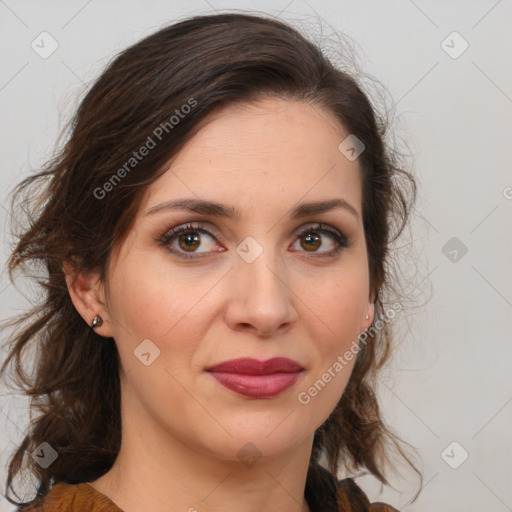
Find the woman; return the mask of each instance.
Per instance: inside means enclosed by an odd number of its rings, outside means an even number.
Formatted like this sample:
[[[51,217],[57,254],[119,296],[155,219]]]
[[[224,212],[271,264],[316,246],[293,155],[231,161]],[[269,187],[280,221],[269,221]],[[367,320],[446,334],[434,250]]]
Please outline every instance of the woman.
[[[79,106],[65,147],[40,174],[21,182],[18,191],[37,185],[37,206],[9,261],[10,271],[30,262],[43,262],[47,271],[45,302],[25,317],[28,324],[14,336],[2,373],[11,362],[38,415],[9,464],[8,490],[25,465],[38,477],[37,497],[27,502],[8,501],[32,511],[118,511],[239,509],[249,511],[397,510],[370,500],[352,478],[338,479],[338,472],[365,469],[386,485],[385,466],[389,441],[409,460],[381,419],[374,391],[375,374],[388,358],[391,340],[390,322],[402,305],[389,303],[389,247],[405,226],[415,193],[414,178],[398,167],[369,101],[352,77],[332,65],[319,49],[286,24],[262,17],[235,13],[193,17],[160,30],[122,52],[101,75]],[[33,377],[22,373],[22,350],[32,344],[38,346],[37,367]]]

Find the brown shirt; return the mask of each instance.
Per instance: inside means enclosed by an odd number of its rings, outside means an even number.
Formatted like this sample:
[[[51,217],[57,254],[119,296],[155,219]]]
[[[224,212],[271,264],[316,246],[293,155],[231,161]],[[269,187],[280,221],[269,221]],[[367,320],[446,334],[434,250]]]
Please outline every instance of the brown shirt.
[[[337,482],[337,488],[329,487],[329,481],[323,481],[320,485],[321,489],[317,486],[319,482],[309,481],[309,486],[306,490],[306,499],[312,512],[398,512],[395,508],[383,503],[370,503],[367,497],[360,487],[352,479],[348,478]],[[114,502],[87,483],[71,484],[60,482],[53,486],[40,505],[32,505],[27,508],[17,509],[26,512],[124,512]],[[315,495],[315,491],[322,491]]]

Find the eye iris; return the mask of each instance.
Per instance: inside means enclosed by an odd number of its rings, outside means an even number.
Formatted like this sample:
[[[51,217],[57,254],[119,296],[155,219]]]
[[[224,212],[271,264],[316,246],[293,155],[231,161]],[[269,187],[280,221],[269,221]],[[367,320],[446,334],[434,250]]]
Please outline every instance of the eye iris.
[[[301,242],[302,247],[308,250],[312,248],[313,250],[318,249],[318,247],[322,244],[317,242],[319,242],[321,238],[318,234],[309,233],[302,237],[303,240],[307,240],[306,244],[308,244],[309,245],[305,245]],[[313,243],[315,245],[314,246],[309,244]]]
[[[199,241],[199,237],[196,232],[189,232],[179,236],[178,240],[180,247],[186,251],[190,252],[196,249],[200,245]],[[185,245],[182,244],[184,241]]]

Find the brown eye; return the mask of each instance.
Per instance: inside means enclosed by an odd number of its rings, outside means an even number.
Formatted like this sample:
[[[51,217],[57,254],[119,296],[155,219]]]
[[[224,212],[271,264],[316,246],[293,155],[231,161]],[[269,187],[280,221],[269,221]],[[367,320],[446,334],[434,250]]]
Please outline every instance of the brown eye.
[[[336,254],[349,245],[348,240],[342,233],[323,224],[318,224],[318,225],[307,228],[298,235],[298,240],[302,249],[306,252],[313,253],[319,257],[328,257]],[[327,240],[330,240],[330,244],[325,242],[324,241],[324,235],[326,235]],[[318,250],[322,248],[325,250]]]
[[[224,248],[215,244],[216,239],[222,238],[220,234],[206,229],[189,225],[171,229],[159,238],[158,242],[165,247],[167,251],[181,258],[188,259],[197,259],[206,255],[210,252],[224,252]],[[316,257],[332,257],[349,245],[348,239],[339,231],[322,224],[304,229],[298,236],[295,244],[300,241],[300,249],[294,248],[295,251],[311,253]],[[207,246],[209,237],[211,246]]]
[[[216,250],[215,238],[221,236],[206,229],[189,225],[171,229],[162,236],[158,240],[168,251],[182,258],[189,259],[202,257],[209,252],[222,252],[218,249]],[[210,237],[210,242],[207,241]]]
[[[321,238],[318,234],[310,232],[305,235],[301,238],[301,246],[307,250],[311,250],[316,251],[321,245]]]
[[[195,231],[191,231],[186,234],[180,235],[177,240],[178,240],[178,244],[180,248],[186,251],[193,251],[199,247],[200,243],[200,237]]]

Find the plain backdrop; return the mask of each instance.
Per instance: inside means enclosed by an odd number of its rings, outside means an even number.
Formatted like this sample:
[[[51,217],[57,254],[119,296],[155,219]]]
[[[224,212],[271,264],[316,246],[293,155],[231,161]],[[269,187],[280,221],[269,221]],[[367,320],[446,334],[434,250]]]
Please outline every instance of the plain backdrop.
[[[511,166],[512,124],[512,2],[503,0],[459,1],[394,0],[390,1],[216,1],[26,1],[0,0],[0,113],[1,214],[3,223],[2,263],[6,261],[10,246],[6,199],[15,183],[42,164],[51,155],[57,136],[88,86],[116,53],[166,24],[186,16],[238,9],[269,13],[319,36],[335,41],[334,30],[354,40],[362,70],[377,78],[389,90],[395,109],[397,133],[408,141],[420,190],[412,234],[418,258],[403,269],[415,290],[429,299],[396,322],[410,326],[390,368],[382,377],[379,391],[385,419],[402,438],[418,449],[425,485],[416,503],[408,504],[417,484],[412,472],[396,485],[397,489],[381,488],[371,476],[356,479],[373,500],[383,500],[404,511],[501,512],[512,510],[512,339],[512,177]],[[3,390],[0,406],[0,474],[4,487],[7,457],[21,439],[27,422],[26,399],[12,397]],[[10,285],[3,267],[0,280],[1,321],[28,308],[37,291],[30,284]],[[58,45],[46,58],[32,48],[44,36],[46,52]],[[13,511],[13,507],[0,496],[0,512]]]

